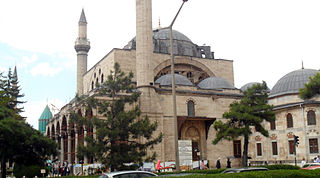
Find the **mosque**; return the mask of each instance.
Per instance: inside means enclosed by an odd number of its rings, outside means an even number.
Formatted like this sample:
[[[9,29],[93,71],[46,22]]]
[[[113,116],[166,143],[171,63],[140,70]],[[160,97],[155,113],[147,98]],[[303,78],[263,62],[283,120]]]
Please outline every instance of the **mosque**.
[[[175,161],[174,120],[172,89],[170,46],[170,34],[168,29],[152,29],[152,10],[151,0],[136,0],[136,36],[126,45],[121,49],[113,49],[90,69],[87,71],[87,58],[90,47],[90,43],[87,37],[87,22],[84,10],[82,10],[78,26],[78,36],[74,46],[77,53],[77,94],[90,96],[97,92],[97,85],[104,82],[115,64],[119,62],[121,70],[127,73],[134,72],[133,82],[138,90],[142,93],[139,102],[142,114],[159,123],[157,133],[163,132],[163,141],[154,147],[157,154],[157,159],[164,161]],[[189,140],[190,156],[193,161],[200,160],[209,160],[209,167],[214,167],[216,159],[221,158],[222,167],[226,167],[226,157],[233,157],[232,166],[240,165],[243,143],[241,138],[231,141],[221,141],[216,145],[212,145],[216,133],[212,123],[218,120],[224,120],[222,116],[224,112],[229,111],[229,104],[242,98],[242,91],[255,83],[250,83],[239,89],[234,86],[234,80],[233,61],[225,59],[215,59],[210,46],[203,46],[195,44],[183,33],[173,30],[173,50],[175,58],[175,68],[174,72],[176,87],[176,113],[179,140]],[[319,112],[319,100],[301,100],[298,96],[299,88],[303,88],[304,84],[319,71],[308,69],[301,69],[289,73],[278,81],[270,91],[269,102],[275,106],[276,118],[274,123],[264,123],[270,132],[270,137],[266,138],[255,132],[250,139],[249,152],[252,164],[274,163],[278,162],[291,163],[294,159],[292,143],[293,135],[300,135],[300,144],[297,150],[297,160],[312,159],[318,152],[319,126],[319,117],[316,117]],[[86,163],[93,163],[95,159],[88,157],[78,158],[76,154],[77,146],[81,144],[87,144],[83,137],[87,135],[93,135],[96,130],[69,124],[69,115],[72,110],[89,117],[93,115],[100,117],[95,110],[86,111],[73,100],[67,104],[56,114],[47,121],[46,129],[41,128],[47,136],[57,142],[59,146],[59,160],[78,163],[81,159]]]

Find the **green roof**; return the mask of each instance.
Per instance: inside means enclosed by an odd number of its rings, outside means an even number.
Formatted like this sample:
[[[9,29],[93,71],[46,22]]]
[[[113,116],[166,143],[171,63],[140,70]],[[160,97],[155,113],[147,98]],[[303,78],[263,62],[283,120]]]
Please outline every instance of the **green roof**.
[[[52,118],[52,113],[49,108],[47,104],[39,119],[40,120],[44,119],[48,119]]]

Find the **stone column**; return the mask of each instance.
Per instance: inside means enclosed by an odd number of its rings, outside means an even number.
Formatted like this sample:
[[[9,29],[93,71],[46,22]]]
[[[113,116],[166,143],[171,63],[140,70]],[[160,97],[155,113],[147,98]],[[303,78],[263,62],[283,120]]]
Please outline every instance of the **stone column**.
[[[68,163],[71,163],[72,161],[72,157],[70,156],[72,156],[71,152],[72,154],[71,145],[71,133],[70,131],[67,135],[68,139],[68,154],[67,159],[68,157]]]
[[[63,134],[60,141],[61,143],[61,155],[60,153],[61,159],[60,158],[62,164],[64,161],[64,150],[65,152],[64,147],[64,136]]]
[[[79,163],[79,159],[77,155],[78,145],[78,132],[76,129],[75,136],[75,160],[76,164]]]
[[[85,139],[87,135],[87,131],[85,128],[84,133],[84,147],[87,147],[87,141]],[[84,163],[87,164],[88,163],[88,159],[87,155],[84,155]]]

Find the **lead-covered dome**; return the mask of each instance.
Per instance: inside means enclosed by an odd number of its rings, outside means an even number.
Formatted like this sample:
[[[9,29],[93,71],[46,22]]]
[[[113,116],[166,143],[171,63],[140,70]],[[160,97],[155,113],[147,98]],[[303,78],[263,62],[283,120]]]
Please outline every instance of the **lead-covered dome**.
[[[319,70],[309,69],[301,69],[289,73],[284,76],[279,80],[277,82],[270,92],[270,97],[273,97],[282,95],[287,94],[291,94],[298,93],[300,88],[304,88],[304,86],[308,81],[309,83],[309,78],[314,76],[318,71]]]
[[[155,82],[155,84],[159,84],[161,86],[171,86],[172,84],[172,78],[171,74],[167,74],[165,75],[164,75],[158,78]],[[174,74],[175,78],[175,83],[176,85],[193,86],[193,84],[189,79],[182,75],[176,74]]]
[[[213,57],[210,46],[199,46],[193,43],[187,36],[180,32],[175,30],[173,30],[173,35],[172,33],[173,41],[173,50],[175,55],[184,56],[201,57],[208,58],[212,59]],[[168,29],[155,29],[157,30],[153,30],[153,36],[154,52],[157,53],[161,53],[170,54],[170,30]],[[123,48],[126,49],[136,49],[136,37],[135,37]]]
[[[211,77],[207,78],[202,81],[198,84],[198,87],[201,89],[235,89],[235,88],[231,83],[226,80],[222,78],[216,77]]]

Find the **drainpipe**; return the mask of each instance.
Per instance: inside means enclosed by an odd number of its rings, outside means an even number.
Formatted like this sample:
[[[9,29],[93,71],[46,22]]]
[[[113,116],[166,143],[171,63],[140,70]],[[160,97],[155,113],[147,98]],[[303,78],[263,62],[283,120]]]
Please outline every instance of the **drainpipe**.
[[[309,161],[308,150],[307,140],[306,127],[304,112],[304,108],[302,104],[300,104],[301,112],[302,110],[303,125],[304,138],[305,146],[305,154],[306,162],[307,162]]]

